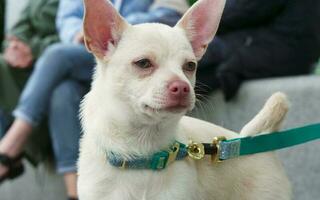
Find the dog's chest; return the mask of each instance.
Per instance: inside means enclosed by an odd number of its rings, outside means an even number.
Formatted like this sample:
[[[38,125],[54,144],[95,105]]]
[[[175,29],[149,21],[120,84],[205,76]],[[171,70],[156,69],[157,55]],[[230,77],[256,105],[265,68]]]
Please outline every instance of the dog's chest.
[[[132,170],[117,170],[113,172],[110,178],[111,181],[109,186],[103,186],[105,187],[109,187],[108,191],[105,195],[109,197],[105,199],[132,199],[164,200],[170,199],[181,200],[199,200],[203,199],[199,195],[201,193],[199,186],[197,172],[195,168],[188,163],[183,161],[179,161],[161,171],[141,170],[142,171]]]

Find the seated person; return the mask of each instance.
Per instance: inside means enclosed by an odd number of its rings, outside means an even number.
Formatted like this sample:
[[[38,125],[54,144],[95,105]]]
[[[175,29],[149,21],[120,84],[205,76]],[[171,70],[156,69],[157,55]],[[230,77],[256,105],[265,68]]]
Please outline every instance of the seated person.
[[[83,12],[83,5],[82,0],[60,0],[57,23],[59,33],[62,43],[54,44],[47,48],[39,60],[35,63],[35,68],[24,89],[18,104],[13,112],[15,120],[6,133],[5,137],[0,141],[0,152],[10,160],[18,160],[26,140],[29,136],[32,129],[40,123],[45,115],[48,115],[50,132],[53,142],[54,153],[57,163],[57,168],[58,172],[64,175],[68,196],[72,199],[76,199],[77,195],[76,188],[76,162],[78,157],[79,139],[81,131],[78,116],[79,105],[81,98],[85,93],[90,85],[94,62],[93,56],[87,52],[83,44],[82,24]],[[130,23],[135,24],[145,22],[160,22],[172,25],[180,18],[184,10],[188,8],[187,3],[183,1],[183,5],[182,9],[174,3],[168,7],[158,6],[159,1],[155,2],[151,0],[142,1],[138,0],[124,0],[122,1],[112,1],[120,12]],[[6,178],[9,169],[4,165],[0,165],[0,177]]]
[[[23,11],[18,21],[8,33],[1,48],[0,59],[0,138],[3,136],[10,122],[8,115],[13,109],[17,101],[24,84],[33,68],[33,64],[40,56],[43,50],[49,45],[58,41],[59,39],[55,26],[56,11],[57,11],[59,0],[34,0],[29,2],[27,6]],[[22,172],[22,167],[16,167],[18,169],[8,174],[9,178],[12,178]],[[0,164],[0,182],[4,179],[3,172],[4,167]],[[6,162],[6,157],[1,155],[0,158],[0,163],[5,162],[7,165],[11,163]],[[0,9],[3,9],[4,1],[0,0]],[[0,149],[1,154],[5,152],[3,144]],[[5,153],[9,156],[13,156],[10,151]],[[1,11],[1,17],[4,12]]]
[[[28,6],[24,10],[19,20],[13,28],[8,33],[4,42],[0,55],[0,108],[10,112],[13,108],[17,100],[18,95],[23,87],[32,69],[34,61],[40,56],[42,52],[48,45],[58,41],[59,39],[54,25],[55,23],[55,15],[58,4],[58,0],[36,0],[34,1],[30,1]]]
[[[318,20],[320,17],[320,1],[308,0],[303,1],[293,0],[273,0],[269,1],[259,0],[252,1],[248,0],[227,0],[224,12],[221,20],[219,29],[214,41],[210,44],[206,53],[199,65],[197,75],[199,87],[204,89],[198,91],[207,93],[217,88],[221,88],[225,95],[226,99],[230,99],[235,95],[241,84],[244,80],[270,77],[297,75],[310,73],[314,64],[320,56],[320,28]]]

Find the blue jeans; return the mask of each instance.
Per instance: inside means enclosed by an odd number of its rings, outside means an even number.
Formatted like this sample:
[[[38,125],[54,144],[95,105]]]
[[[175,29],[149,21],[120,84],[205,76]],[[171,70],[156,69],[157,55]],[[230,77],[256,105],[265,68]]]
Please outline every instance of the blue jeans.
[[[35,126],[39,124],[47,112],[51,96],[54,90],[63,80],[70,79],[81,81],[90,81],[94,64],[94,59],[92,55],[87,52],[84,46],[80,45],[58,43],[51,46],[44,52],[35,65],[34,70],[27,83],[21,95],[18,105],[13,113],[16,118],[22,119]]]
[[[56,162],[56,168],[59,173],[76,172],[76,164],[78,157],[79,146],[79,142],[81,130],[80,121],[78,117],[79,110],[79,106],[83,96],[86,94],[89,89],[89,85],[73,80],[66,80],[56,87],[53,93],[51,98],[51,102],[49,108],[49,114],[48,118],[49,122],[49,129],[54,153]]]
[[[86,89],[90,84],[93,68],[95,64],[93,56],[87,52],[83,45],[65,44],[58,43],[47,48],[35,65],[35,68],[26,85],[19,100],[18,105],[13,113],[14,117],[24,120],[34,126],[37,126],[45,116],[49,116],[49,126],[56,158],[58,171],[62,173],[74,171],[78,153],[78,146],[80,134],[80,127],[78,117],[78,108],[82,97],[85,93]]]

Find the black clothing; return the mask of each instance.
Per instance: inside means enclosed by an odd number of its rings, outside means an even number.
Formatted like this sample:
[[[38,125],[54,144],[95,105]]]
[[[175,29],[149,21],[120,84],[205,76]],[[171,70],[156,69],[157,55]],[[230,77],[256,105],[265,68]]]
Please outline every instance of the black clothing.
[[[213,42],[209,46],[208,51],[205,56],[212,58],[199,63],[198,80],[203,84],[207,85],[212,89],[221,88],[225,95],[226,99],[230,99],[235,95],[241,84],[244,80],[280,76],[306,74],[311,71],[312,64],[316,62],[320,55],[320,0],[253,0],[227,0],[224,12],[217,35]]]

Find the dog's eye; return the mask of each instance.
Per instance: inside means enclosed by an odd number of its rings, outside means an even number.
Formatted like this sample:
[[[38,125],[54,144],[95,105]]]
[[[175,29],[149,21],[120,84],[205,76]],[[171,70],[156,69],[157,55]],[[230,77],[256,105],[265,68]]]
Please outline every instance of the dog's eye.
[[[183,70],[190,72],[192,72],[196,70],[197,66],[196,62],[190,61],[186,63],[185,63],[183,67]]]
[[[139,60],[133,63],[140,68],[145,69],[152,67],[152,64],[150,60],[148,59],[143,59]]]

